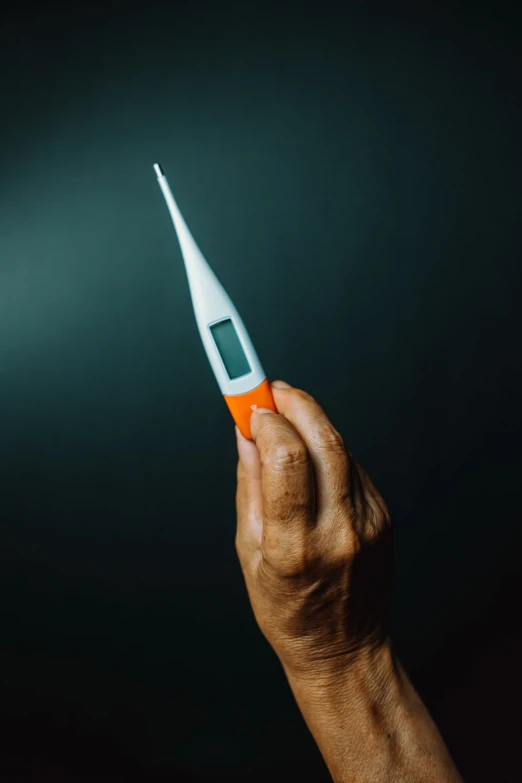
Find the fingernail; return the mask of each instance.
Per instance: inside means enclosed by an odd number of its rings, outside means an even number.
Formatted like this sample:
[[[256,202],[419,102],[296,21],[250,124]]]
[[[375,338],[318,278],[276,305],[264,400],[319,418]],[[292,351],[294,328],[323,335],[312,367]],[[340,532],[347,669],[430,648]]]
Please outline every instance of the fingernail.
[[[291,386],[285,382],[280,380],[275,380],[271,385],[276,388],[291,388]]]
[[[272,413],[275,412],[265,408],[259,407],[254,404],[250,406],[253,412],[264,413]]]

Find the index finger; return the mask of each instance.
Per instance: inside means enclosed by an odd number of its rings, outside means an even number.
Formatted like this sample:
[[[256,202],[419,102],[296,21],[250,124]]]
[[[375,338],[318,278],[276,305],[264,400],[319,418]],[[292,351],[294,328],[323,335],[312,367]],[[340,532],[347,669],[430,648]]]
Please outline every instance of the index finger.
[[[302,389],[292,387],[282,388],[272,385],[273,396],[278,410],[292,425],[304,443],[310,455],[314,470],[317,515],[345,505],[349,497],[350,467],[350,455],[339,432],[333,425],[322,408],[314,398]]]
[[[293,559],[298,554],[300,547],[295,544],[304,543],[303,538],[308,530],[315,525],[315,484],[313,467],[307,447],[292,423],[281,414],[262,410],[255,410],[251,417],[250,427],[252,436],[259,453],[261,468],[261,480],[259,489],[262,495],[263,523],[263,538],[262,547],[264,554],[281,562],[288,558]]]

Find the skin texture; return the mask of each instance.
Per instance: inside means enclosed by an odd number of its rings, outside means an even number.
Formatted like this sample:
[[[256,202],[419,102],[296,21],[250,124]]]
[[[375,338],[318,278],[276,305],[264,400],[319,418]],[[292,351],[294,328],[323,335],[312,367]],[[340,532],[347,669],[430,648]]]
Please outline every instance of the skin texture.
[[[463,782],[438,731],[394,653],[388,627],[388,611],[392,579],[392,528],[388,508],[366,473],[357,463],[318,403],[307,393],[276,380],[271,386],[278,413],[257,409],[251,416],[252,442],[243,438],[236,427],[238,455],[236,506],[237,514],[236,548],[256,621],[281,662],[298,705],[336,783],[432,781]]]

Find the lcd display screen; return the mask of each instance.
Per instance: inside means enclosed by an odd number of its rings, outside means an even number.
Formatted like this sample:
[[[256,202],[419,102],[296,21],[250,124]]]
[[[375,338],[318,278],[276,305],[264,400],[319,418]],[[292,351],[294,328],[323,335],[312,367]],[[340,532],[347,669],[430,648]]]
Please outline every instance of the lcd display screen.
[[[231,319],[227,318],[209,327],[213,338],[230,380],[234,380],[251,372],[251,369],[238,337],[236,330]]]

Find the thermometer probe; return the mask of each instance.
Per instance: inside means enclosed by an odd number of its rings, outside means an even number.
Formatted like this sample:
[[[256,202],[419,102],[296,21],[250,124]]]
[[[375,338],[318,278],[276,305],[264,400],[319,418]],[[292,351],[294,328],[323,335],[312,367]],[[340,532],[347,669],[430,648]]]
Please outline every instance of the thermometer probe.
[[[277,412],[270,386],[240,315],[223,287],[202,254],[191,234],[174,199],[167,179],[160,165],[156,162],[154,169],[174,225],[185,265],[196,321],[205,350],[224,399],[237,426],[244,437],[251,440],[250,417],[255,407],[263,407]]]

